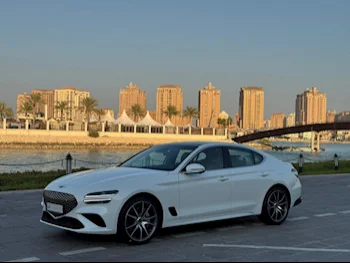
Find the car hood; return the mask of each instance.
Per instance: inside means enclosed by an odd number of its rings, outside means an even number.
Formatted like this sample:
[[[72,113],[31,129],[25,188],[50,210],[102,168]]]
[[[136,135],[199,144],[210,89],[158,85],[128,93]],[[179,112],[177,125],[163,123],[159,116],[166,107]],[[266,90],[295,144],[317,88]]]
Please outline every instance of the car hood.
[[[68,175],[55,180],[47,187],[58,188],[81,188],[90,187],[96,184],[101,185],[105,185],[112,182],[117,181],[133,178],[141,176],[154,175],[158,173],[164,174],[166,171],[159,171],[147,169],[134,168],[120,167],[115,167],[111,168],[94,170],[89,170]]]

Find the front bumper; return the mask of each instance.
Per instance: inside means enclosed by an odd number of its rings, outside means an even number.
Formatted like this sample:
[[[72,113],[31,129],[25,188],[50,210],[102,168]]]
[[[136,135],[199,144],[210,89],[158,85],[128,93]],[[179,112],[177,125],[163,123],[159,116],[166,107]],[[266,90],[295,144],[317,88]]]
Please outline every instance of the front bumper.
[[[103,235],[116,234],[117,230],[117,216],[120,203],[118,200],[113,200],[109,203],[105,204],[85,204],[84,201],[77,198],[73,202],[71,201],[67,206],[67,199],[62,199],[48,200],[50,201],[64,206],[64,214],[58,214],[47,210],[47,199],[43,198],[41,204],[43,208],[42,211],[42,215],[40,222],[53,227],[78,233],[87,234],[101,234]]]

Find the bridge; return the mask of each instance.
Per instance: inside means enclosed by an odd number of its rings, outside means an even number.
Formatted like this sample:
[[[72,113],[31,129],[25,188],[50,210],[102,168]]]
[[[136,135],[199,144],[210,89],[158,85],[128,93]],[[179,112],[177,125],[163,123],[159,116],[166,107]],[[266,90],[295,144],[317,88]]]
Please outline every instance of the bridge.
[[[350,130],[350,122],[335,122],[333,123],[327,123],[313,124],[297,126],[282,128],[277,129],[258,132],[237,137],[232,139],[234,141],[238,143],[244,143],[265,138],[272,137],[280,136],[290,134],[302,133],[307,132],[313,132],[312,139],[312,150],[319,151],[320,149],[319,142],[320,144],[320,136],[319,132],[325,131],[344,130]]]

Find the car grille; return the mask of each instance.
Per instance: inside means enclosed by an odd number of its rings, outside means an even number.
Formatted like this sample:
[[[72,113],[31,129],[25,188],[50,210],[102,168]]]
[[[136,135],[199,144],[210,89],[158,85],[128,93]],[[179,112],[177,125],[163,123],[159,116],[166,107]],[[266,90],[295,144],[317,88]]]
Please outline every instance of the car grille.
[[[43,196],[45,204],[45,206],[48,202],[51,203],[61,205],[63,206],[63,214],[65,214],[69,213],[70,212],[78,205],[77,201],[74,196],[70,194],[52,191],[44,191]],[[62,214],[52,213],[53,215],[57,216]]]
[[[75,229],[75,230],[84,228],[84,226],[79,220],[69,217],[63,217],[58,219],[54,219],[48,212],[44,211],[42,216],[41,220],[50,224],[56,225],[62,227],[70,229]]]

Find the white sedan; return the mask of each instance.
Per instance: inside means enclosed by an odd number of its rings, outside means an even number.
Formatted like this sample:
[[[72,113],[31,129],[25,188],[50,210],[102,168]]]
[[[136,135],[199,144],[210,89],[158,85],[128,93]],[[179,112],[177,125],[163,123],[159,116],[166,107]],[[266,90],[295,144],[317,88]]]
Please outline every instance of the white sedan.
[[[181,142],[154,146],[138,153],[121,164],[117,167],[80,172],[61,177],[48,185],[44,191],[42,200],[43,212],[41,222],[61,229],[88,234],[117,234],[125,243],[142,244],[149,242],[156,234],[159,229],[183,225],[257,215],[263,223],[278,225],[285,221],[291,208],[302,202],[302,188],[297,172],[290,163],[283,162],[265,152],[243,145],[232,143],[204,142]]]

